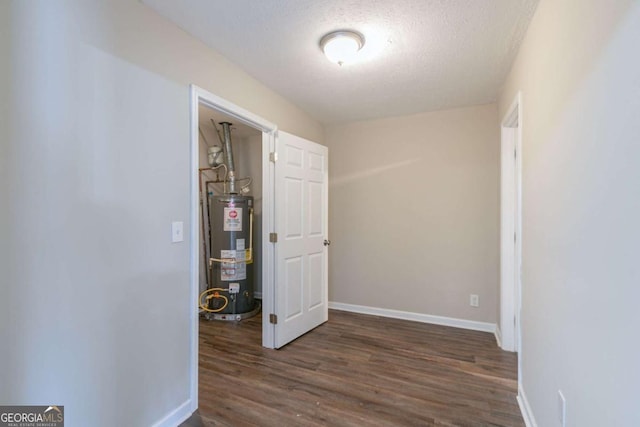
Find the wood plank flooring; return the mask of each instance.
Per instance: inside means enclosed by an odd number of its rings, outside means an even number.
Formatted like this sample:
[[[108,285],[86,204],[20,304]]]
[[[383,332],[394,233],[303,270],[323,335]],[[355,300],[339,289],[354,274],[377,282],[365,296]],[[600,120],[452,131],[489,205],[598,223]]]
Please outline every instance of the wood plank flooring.
[[[492,334],[434,325],[331,310],[328,322],[279,350],[269,350],[261,347],[261,316],[238,323],[200,321],[199,410],[181,427],[213,426],[524,426],[516,401],[516,355],[499,350]]]

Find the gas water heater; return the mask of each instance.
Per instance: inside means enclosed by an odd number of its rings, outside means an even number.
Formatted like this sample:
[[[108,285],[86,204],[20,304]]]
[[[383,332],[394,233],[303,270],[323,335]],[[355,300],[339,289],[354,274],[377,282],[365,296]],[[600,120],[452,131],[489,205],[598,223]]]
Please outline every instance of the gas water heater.
[[[253,197],[233,194],[210,196],[209,204],[210,208],[211,251],[212,257],[210,262],[212,274],[210,276],[215,288],[228,289],[224,294],[229,299],[226,307],[218,312],[225,314],[238,314],[251,312],[254,308],[253,251],[252,245]],[[212,298],[210,303],[213,309],[220,306],[223,301],[219,298]]]
[[[236,180],[234,162],[231,144],[230,123],[223,121],[222,125],[224,138],[223,142],[225,159],[223,166],[226,171],[224,181],[224,193],[216,195],[210,194],[208,198],[209,230],[210,237],[209,280],[208,287],[200,296],[200,305],[207,318],[217,320],[239,320],[253,316],[259,311],[260,305],[254,298],[253,207],[253,197],[242,194],[248,192],[248,185],[242,186],[239,193],[236,189]]]

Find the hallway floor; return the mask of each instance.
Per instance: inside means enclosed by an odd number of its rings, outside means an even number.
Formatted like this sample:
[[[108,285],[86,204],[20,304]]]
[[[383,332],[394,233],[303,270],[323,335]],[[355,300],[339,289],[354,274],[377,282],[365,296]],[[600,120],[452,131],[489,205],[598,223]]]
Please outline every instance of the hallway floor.
[[[499,350],[492,334],[448,327],[330,310],[329,321],[279,350],[261,348],[261,315],[237,324],[202,320],[200,326],[199,410],[180,427],[211,426],[525,426],[516,401],[517,385],[517,355]]]

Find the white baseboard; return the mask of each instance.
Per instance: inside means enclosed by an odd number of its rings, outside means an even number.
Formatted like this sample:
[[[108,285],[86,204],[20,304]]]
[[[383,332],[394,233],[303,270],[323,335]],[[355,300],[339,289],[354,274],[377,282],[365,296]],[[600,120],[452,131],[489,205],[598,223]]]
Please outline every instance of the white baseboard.
[[[496,324],[462,319],[439,316],[410,312],[381,308],[372,307],[348,304],[336,302],[329,302],[329,308],[332,309],[379,316],[420,322],[454,327],[485,332],[495,333],[496,329]]]
[[[191,399],[189,399],[163,417],[163,418],[153,424],[153,427],[174,427],[179,425],[186,420],[192,415],[191,404]]]
[[[502,348],[502,339],[501,330],[499,326],[496,326],[495,331],[495,336],[498,347]]]
[[[518,392],[517,401],[519,405],[526,427],[537,427],[537,424],[530,406],[523,388],[519,380],[518,388]]]

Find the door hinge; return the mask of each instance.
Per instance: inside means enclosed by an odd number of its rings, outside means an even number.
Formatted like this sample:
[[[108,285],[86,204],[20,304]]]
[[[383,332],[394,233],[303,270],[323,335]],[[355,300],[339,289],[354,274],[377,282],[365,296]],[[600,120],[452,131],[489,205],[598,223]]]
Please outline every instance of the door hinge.
[[[516,234],[514,231],[514,243],[516,243]]]
[[[277,153],[275,152],[270,152],[269,157],[270,162],[271,162],[275,163],[277,160]]]
[[[518,158],[517,157],[517,152],[518,151],[514,150],[514,159]]]
[[[270,233],[269,236],[269,241],[272,243],[277,243],[278,239],[278,237],[277,233]]]
[[[269,315],[269,322],[272,324],[277,324],[278,322],[277,315],[272,313],[270,314]]]

